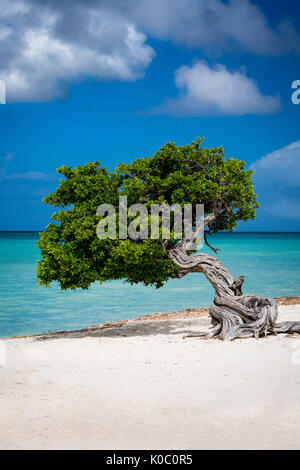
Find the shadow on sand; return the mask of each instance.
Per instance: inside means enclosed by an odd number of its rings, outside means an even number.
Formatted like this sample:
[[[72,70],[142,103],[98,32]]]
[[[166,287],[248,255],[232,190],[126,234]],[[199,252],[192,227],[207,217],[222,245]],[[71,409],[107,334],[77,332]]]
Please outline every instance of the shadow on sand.
[[[51,333],[39,336],[34,339],[37,341],[53,340],[70,338],[82,338],[86,337],[97,338],[111,338],[144,337],[158,335],[174,335],[179,336],[191,334],[196,334],[200,331],[207,331],[210,325],[210,321],[208,317],[196,319],[168,320],[141,321],[130,322],[97,328],[95,327],[78,331]]]

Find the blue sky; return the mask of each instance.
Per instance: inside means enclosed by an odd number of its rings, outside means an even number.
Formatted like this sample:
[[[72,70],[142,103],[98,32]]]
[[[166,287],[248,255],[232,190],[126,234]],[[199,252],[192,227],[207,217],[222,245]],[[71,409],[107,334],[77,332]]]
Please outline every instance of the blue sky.
[[[269,231],[300,231],[300,210],[298,205],[300,193],[300,106],[292,103],[292,82],[300,79],[300,7],[297,1],[199,0],[128,0],[124,2],[117,0],[56,1],[18,0],[12,2],[4,1],[0,17],[0,79],[6,83],[7,104],[0,106],[0,191],[1,205],[0,230],[41,230],[48,224],[51,211],[40,200],[55,188],[58,180],[54,169],[64,164],[73,166],[98,159],[111,169],[120,161],[128,161],[151,154],[169,140],[184,145],[199,136],[205,136],[207,146],[223,145],[226,155],[244,160],[255,172],[254,181],[261,205],[255,221],[240,225],[238,230]]]

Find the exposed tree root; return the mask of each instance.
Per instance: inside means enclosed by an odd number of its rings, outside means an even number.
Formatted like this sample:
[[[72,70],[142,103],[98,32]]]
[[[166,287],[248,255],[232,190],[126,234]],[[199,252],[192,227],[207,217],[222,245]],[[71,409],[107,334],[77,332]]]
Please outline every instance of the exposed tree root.
[[[201,333],[197,335],[188,335],[187,337],[217,338],[226,341],[230,341],[236,338],[240,338],[253,337],[258,338],[272,334],[287,333],[300,333],[300,322],[287,322],[279,324],[276,322],[278,314],[278,308],[275,300],[252,295],[247,295],[233,298],[219,298],[218,295],[210,309],[210,314],[215,328],[209,333]]]
[[[300,333],[300,322],[294,322],[276,323],[278,315],[278,308],[275,300],[254,295],[242,295],[242,285],[245,279],[243,276],[237,278],[233,278],[227,269],[222,265],[218,259],[203,253],[198,253],[190,256],[188,248],[191,238],[189,239],[185,238],[177,244],[175,248],[168,250],[168,255],[180,269],[178,277],[182,277],[191,272],[202,272],[215,289],[215,296],[213,304],[209,311],[212,321],[213,328],[211,332],[186,336],[188,337],[217,338],[221,340],[228,341],[238,338],[254,337],[258,338],[272,334],[287,333]]]

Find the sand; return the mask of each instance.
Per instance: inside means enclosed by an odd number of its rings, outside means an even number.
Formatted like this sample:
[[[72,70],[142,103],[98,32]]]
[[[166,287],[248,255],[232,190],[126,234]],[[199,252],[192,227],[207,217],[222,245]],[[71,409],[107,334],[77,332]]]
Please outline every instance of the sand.
[[[197,318],[171,319],[132,321],[107,328],[42,338],[32,337],[0,341],[0,361],[5,347],[6,362],[0,366],[0,449],[270,449],[300,449],[300,337],[289,335],[272,336],[258,340],[245,339],[227,343],[216,340],[182,339],[183,334],[203,330],[209,326],[208,316]],[[280,320],[300,320],[300,305],[280,306]]]

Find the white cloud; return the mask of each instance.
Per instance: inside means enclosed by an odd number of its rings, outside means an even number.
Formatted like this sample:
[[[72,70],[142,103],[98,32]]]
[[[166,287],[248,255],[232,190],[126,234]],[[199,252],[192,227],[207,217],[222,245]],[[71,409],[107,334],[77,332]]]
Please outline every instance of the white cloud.
[[[297,34],[289,22],[283,20],[274,30],[268,23],[262,10],[249,0],[150,0],[132,0],[126,3],[126,10],[131,6],[130,15],[138,25],[147,33],[159,39],[171,40],[176,44],[200,48],[206,51],[222,51],[233,47],[256,54],[273,55],[280,55],[293,51],[300,52],[300,41]]]
[[[203,62],[198,62],[191,66],[183,66],[175,71],[175,84],[180,91],[178,97],[166,99],[160,107],[155,108],[150,112],[154,114],[166,114],[176,116],[189,116],[212,115],[220,114],[225,115],[266,114],[274,113],[280,109],[280,98],[271,96],[263,96],[260,92],[255,82],[246,76],[244,72],[240,71],[229,72],[222,64],[210,66]]]
[[[0,66],[0,77],[6,84],[8,101],[47,101],[64,95],[68,84],[88,76],[100,79],[135,80],[142,77],[154,54],[153,48],[145,44],[146,36],[137,30],[136,26],[116,12],[112,12],[106,8],[102,8],[100,3],[93,6],[65,3],[64,8],[54,2],[36,3],[32,0],[17,1],[12,7],[10,0],[4,0],[3,7],[1,4],[0,19],[2,40],[0,46],[1,61]]]
[[[299,140],[292,143],[287,146],[266,155],[251,165],[250,169],[254,170],[257,175],[261,175],[263,181],[267,175],[267,178],[274,184],[280,186],[289,187],[300,186],[300,140]]]
[[[299,203],[300,195],[300,140],[264,156],[251,165],[250,169],[254,171],[253,177],[255,188],[258,194],[261,205],[261,211],[277,218],[296,220],[300,220],[300,207]]]
[[[0,78],[7,83],[7,101],[48,101],[64,95],[70,83],[79,81],[87,77],[105,80],[136,80],[143,77],[155,54],[152,48],[146,44],[147,35],[181,45],[200,49],[206,53],[221,53],[225,50],[234,49],[258,54],[279,55],[293,51],[300,52],[300,39],[291,25],[286,21],[273,28],[269,25],[262,10],[248,0],[76,0],[68,1],[50,0],[1,0],[0,19]]]

